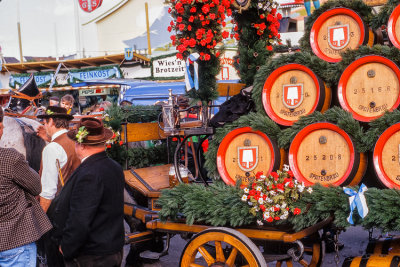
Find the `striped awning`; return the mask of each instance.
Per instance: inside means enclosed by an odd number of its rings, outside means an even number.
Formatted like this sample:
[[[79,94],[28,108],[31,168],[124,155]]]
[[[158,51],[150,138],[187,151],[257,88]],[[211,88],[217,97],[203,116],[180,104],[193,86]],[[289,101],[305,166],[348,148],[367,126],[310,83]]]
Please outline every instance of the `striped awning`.
[[[63,91],[78,90],[86,90],[95,89],[93,90],[99,89],[116,88],[120,88],[120,85],[118,84],[112,84],[108,85],[99,85],[87,86],[75,87],[71,86],[57,87],[50,88],[39,88],[42,93],[47,92]]]

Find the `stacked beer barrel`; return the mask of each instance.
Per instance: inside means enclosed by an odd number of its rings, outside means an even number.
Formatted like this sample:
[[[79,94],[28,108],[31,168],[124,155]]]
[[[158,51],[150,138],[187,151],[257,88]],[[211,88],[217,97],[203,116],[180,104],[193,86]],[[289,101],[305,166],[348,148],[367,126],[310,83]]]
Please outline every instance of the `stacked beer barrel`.
[[[216,154],[207,158],[216,162],[217,175],[229,184],[234,184],[239,178],[249,184],[257,171],[271,172],[284,163],[289,165],[296,178],[308,185],[317,183],[337,186],[356,185],[363,181],[374,180],[373,185],[389,188],[400,188],[400,120],[381,132],[373,142],[363,140],[369,131],[376,131],[372,125],[387,112],[391,112],[398,109],[400,105],[400,33],[400,5],[393,10],[386,24],[389,39],[384,46],[380,28],[373,30],[369,24],[374,16],[371,9],[361,1],[349,1],[339,0],[328,2],[310,16],[306,25],[306,31],[301,42],[303,52],[276,57],[270,60],[260,69],[255,78],[252,94],[258,114],[266,117],[280,127],[280,132],[275,139],[244,124],[227,134],[214,144],[217,148]],[[322,115],[335,106],[351,114],[354,127],[345,127],[346,122],[338,118],[332,120]],[[282,146],[281,137],[290,134],[290,145]],[[361,150],[359,144],[365,141],[365,146]],[[314,114],[322,114],[319,121]],[[388,47],[389,41],[395,48]]]

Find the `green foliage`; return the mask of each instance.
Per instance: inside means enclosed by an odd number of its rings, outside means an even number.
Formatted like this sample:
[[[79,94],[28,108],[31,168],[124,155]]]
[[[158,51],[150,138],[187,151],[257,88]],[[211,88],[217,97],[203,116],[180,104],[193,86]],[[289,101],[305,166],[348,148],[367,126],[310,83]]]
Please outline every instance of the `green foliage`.
[[[156,144],[152,147],[146,147],[148,148],[143,147],[129,148],[127,152],[128,162],[128,167],[142,168],[162,164],[167,164],[168,160],[167,147],[165,143]],[[171,150],[174,151],[175,145],[171,146]],[[172,153],[170,150],[170,156]]]
[[[364,138],[365,142],[369,147],[371,151],[379,137],[386,129],[395,124],[399,122],[400,122],[400,111],[396,109],[392,112],[387,112],[381,117],[377,119],[370,122],[369,125],[370,127],[366,133]]]
[[[369,24],[373,17],[372,11],[371,7],[368,7],[363,1],[359,0],[330,0],[324,4],[318,9],[314,10],[314,12],[309,16],[305,25],[305,31],[303,36],[300,40],[299,43],[301,47],[302,51],[307,51],[311,52],[310,39],[310,33],[313,25],[316,19],[323,13],[330,9],[338,7],[345,7],[353,10],[357,12],[361,17],[365,23]]]
[[[111,158],[117,162],[122,166],[125,167],[125,164],[127,156],[127,151],[125,147],[126,146],[122,146],[118,143],[113,143],[110,148],[109,146],[106,150],[107,155]]]
[[[372,20],[370,25],[371,25],[373,29],[377,29],[381,27],[382,25],[386,26],[388,22],[390,16],[394,9],[400,2],[399,0],[388,0],[386,4],[381,7],[378,14],[374,16]]]
[[[271,73],[275,70],[280,67],[291,63],[295,63],[303,65],[309,68],[319,77],[324,81],[329,81],[331,65],[315,56],[310,53],[299,52],[297,53],[280,55],[279,57],[267,60],[266,64],[262,66],[255,76],[254,81],[254,86],[252,92],[252,98],[255,103],[257,111],[263,113],[261,114],[267,115],[263,107],[262,100],[262,93],[265,81]],[[330,86],[329,82],[327,85]]]
[[[216,182],[208,187],[196,184],[182,184],[172,189],[164,189],[158,202],[162,207],[159,216],[162,221],[171,220],[177,220],[180,215],[186,218],[186,223],[190,225],[194,223],[205,223],[214,226],[220,226],[237,227],[256,223],[256,217],[250,213],[250,206],[240,199],[244,192],[238,186],[234,187],[226,185],[221,182]],[[278,224],[289,224],[296,232],[313,225],[333,215],[335,227],[344,228],[351,226],[346,219],[350,215],[349,196],[344,193],[342,187],[325,187],[315,184],[311,194],[305,192],[295,205],[302,210],[301,214],[294,216],[290,216],[288,220],[283,220]],[[400,231],[400,191],[393,189],[383,189],[370,188],[364,193],[369,210],[368,214],[363,220],[356,211],[352,214],[355,225],[360,225],[368,229],[377,228],[383,231]],[[353,190],[358,191],[358,187],[352,187]]]
[[[266,45],[271,45],[268,38],[265,40],[260,38],[257,34],[257,30],[253,26],[256,22],[260,20],[256,1],[252,1],[248,10],[243,11],[240,13],[236,12],[232,15],[237,23],[239,36],[238,49],[237,56],[234,57],[234,66],[238,72],[241,78],[241,82],[246,84],[246,86],[251,86],[253,83],[255,74],[257,73],[260,67],[265,64],[266,60],[272,56],[273,52],[266,49]]]
[[[205,154],[205,164],[204,166],[208,172],[208,176],[214,179],[220,179],[219,172],[218,174],[216,163],[218,148],[223,139],[228,133],[237,128],[244,127],[250,127],[254,130],[258,130],[264,133],[273,140],[277,140],[279,135],[281,131],[277,124],[267,117],[259,113],[250,113],[247,115],[241,116],[240,118],[233,122],[225,125],[221,128],[217,128],[212,140],[209,144],[208,150]]]
[[[348,134],[352,137],[355,145],[355,149],[359,152],[365,152],[370,149],[369,144],[365,142],[365,134],[363,129],[360,125],[358,121],[354,120],[350,113],[338,107],[333,107],[322,114],[319,112],[315,112],[307,116],[300,117],[299,121],[295,122],[292,127],[285,129],[279,137],[278,141],[278,145],[283,148],[288,149],[291,143],[299,131],[300,131],[307,126],[313,123],[320,122],[330,122],[335,124],[342,129]]]
[[[164,189],[158,201],[162,208],[158,215],[163,222],[169,219],[176,220],[180,212],[186,219],[186,223],[190,225],[194,223],[204,223],[216,226],[222,226],[229,225],[233,227],[254,223],[256,217],[250,216],[248,203],[240,200],[242,190],[238,187],[228,186],[221,182],[216,182],[207,187],[197,184],[181,184],[172,189]]]

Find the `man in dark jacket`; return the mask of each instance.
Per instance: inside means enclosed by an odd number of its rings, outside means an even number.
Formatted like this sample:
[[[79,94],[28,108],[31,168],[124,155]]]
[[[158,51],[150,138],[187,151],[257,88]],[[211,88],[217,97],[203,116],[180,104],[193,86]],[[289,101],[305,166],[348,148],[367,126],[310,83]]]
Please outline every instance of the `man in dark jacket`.
[[[80,123],[78,129],[68,132],[68,137],[74,140],[76,153],[82,162],[66,183],[60,193],[53,201],[48,213],[55,229],[52,234],[52,238],[57,241],[64,256],[66,266],[105,266],[109,267],[120,266],[122,259],[122,251],[124,243],[123,206],[124,175],[121,166],[106,155],[105,151],[105,142],[113,136],[113,132],[103,127],[102,121],[92,118],[84,118]]]
[[[36,267],[36,247],[35,242],[45,233],[51,229],[51,224],[35,197],[41,192],[40,177],[34,170],[30,168],[23,155],[12,148],[0,148],[0,250],[0,266],[5,267],[13,266]],[[3,111],[0,106],[0,139],[3,133]]]

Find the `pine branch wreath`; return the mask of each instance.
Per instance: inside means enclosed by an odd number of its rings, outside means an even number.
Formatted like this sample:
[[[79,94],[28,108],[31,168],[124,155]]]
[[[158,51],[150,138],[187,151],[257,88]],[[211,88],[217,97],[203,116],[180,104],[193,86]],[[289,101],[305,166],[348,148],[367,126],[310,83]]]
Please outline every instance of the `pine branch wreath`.
[[[337,85],[343,72],[351,63],[360,58],[364,56],[373,55],[377,55],[385,57],[391,60],[397,64],[400,64],[400,50],[394,47],[391,47],[379,45],[372,46],[374,47],[362,46],[355,50],[346,50],[342,55],[342,60],[336,64],[333,65],[330,69],[328,78],[328,82],[333,85]]]
[[[370,128],[368,130],[365,134],[364,142],[368,145],[370,149],[368,150],[372,150],[379,137],[386,129],[395,124],[399,122],[400,122],[400,111],[396,109],[392,112],[387,112],[381,117],[377,119],[370,122],[369,124]]]
[[[215,179],[221,179],[217,170],[216,160],[217,156],[218,148],[220,144],[226,135],[233,130],[237,128],[244,127],[250,127],[255,130],[258,130],[264,133],[272,139],[277,140],[279,135],[281,131],[277,124],[267,117],[259,113],[249,113],[248,115],[242,116],[237,120],[231,123],[224,125],[224,127],[216,129],[216,132],[213,136],[213,138],[209,145],[208,151],[205,154],[205,167],[208,172],[208,177]]]
[[[313,123],[326,121],[331,122],[335,124],[342,129],[352,137],[355,143],[355,147],[358,152],[366,152],[370,148],[368,144],[366,144],[363,136],[365,134],[363,129],[360,125],[358,121],[354,120],[350,113],[338,107],[333,107],[322,114],[319,112],[315,112],[307,116],[301,117],[298,121],[294,123],[292,127],[283,130],[278,140],[278,146],[288,150],[291,143],[299,131],[300,131],[307,126]]]
[[[371,25],[373,29],[377,29],[384,25],[385,26],[387,25],[389,18],[396,6],[400,4],[400,1],[398,0],[388,0],[388,2],[380,8],[380,10],[378,14],[374,16],[371,22]]]
[[[186,224],[205,223],[214,226],[238,227],[256,223],[256,217],[250,213],[250,206],[240,199],[244,192],[239,186],[233,187],[218,181],[208,187],[197,184],[182,184],[172,189],[163,190],[158,202],[162,207],[159,216],[162,221],[186,219]],[[305,194],[295,203],[303,212],[298,215],[289,217],[287,221],[283,221],[270,225],[285,224],[290,225],[294,231],[298,231],[314,225],[318,222],[334,215],[334,224],[341,229],[351,226],[347,220],[350,212],[348,195],[344,193],[342,187],[324,187],[318,184],[313,186],[313,193]],[[354,212],[353,217],[355,225],[360,225],[368,229],[375,228],[381,229],[383,231],[400,231],[400,191],[395,189],[382,189],[370,188],[365,193],[369,214],[362,220],[358,215],[356,208]],[[352,187],[353,190],[358,191],[358,187]]]
[[[278,68],[285,65],[292,63],[297,63],[305,66],[312,70],[312,71],[324,81],[328,81],[331,74],[330,70],[332,67],[330,64],[307,52],[298,52],[291,54],[284,54],[276,58],[271,59],[267,61],[265,65],[260,68],[255,77],[252,92],[252,98],[255,103],[257,111],[267,116],[262,103],[262,93],[265,81],[272,72]],[[329,86],[331,84],[326,84]]]
[[[314,10],[314,12],[309,16],[305,25],[305,31],[303,36],[300,40],[299,43],[301,47],[302,51],[307,51],[311,52],[310,37],[310,33],[313,25],[316,19],[323,13],[330,9],[340,7],[345,7],[353,10],[358,13],[367,24],[369,24],[373,17],[371,7],[367,6],[363,1],[359,0],[351,0],[353,1],[345,0],[330,0],[324,4],[318,9]]]

